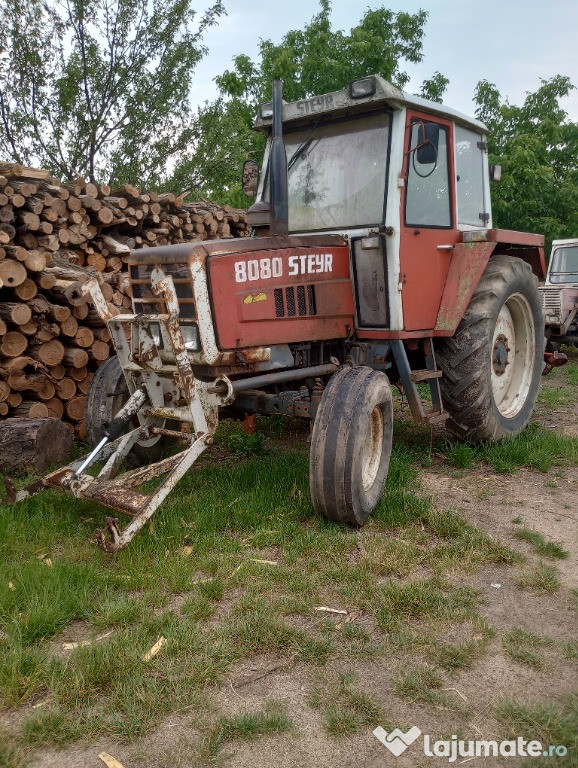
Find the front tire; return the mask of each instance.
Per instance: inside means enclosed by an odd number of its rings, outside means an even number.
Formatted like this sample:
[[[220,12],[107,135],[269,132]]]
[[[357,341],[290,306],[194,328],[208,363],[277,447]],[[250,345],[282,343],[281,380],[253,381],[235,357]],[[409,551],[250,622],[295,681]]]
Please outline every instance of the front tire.
[[[354,369],[344,369],[333,376],[323,394],[313,427],[310,455],[310,485],[312,501],[316,511],[335,521],[362,526],[381,498],[388,471],[392,444],[393,414],[391,388],[387,376],[368,367],[359,367]]]
[[[516,257],[496,256],[488,263],[464,316],[452,338],[440,340],[437,345],[437,361],[444,375],[440,380],[443,403],[450,415],[447,428],[460,438],[475,442],[487,440],[496,441],[517,435],[526,427],[531,417],[540,385],[544,350],[544,323],[541,303],[536,279],[527,263]]]
[[[102,438],[107,425],[129,399],[129,391],[118,356],[112,356],[102,365],[96,371],[87,394],[85,408],[86,437],[91,448],[95,447]],[[161,454],[161,441],[159,437],[154,438],[134,445],[131,452],[139,462],[150,462],[158,459]],[[126,431],[138,426],[138,419],[135,418]]]

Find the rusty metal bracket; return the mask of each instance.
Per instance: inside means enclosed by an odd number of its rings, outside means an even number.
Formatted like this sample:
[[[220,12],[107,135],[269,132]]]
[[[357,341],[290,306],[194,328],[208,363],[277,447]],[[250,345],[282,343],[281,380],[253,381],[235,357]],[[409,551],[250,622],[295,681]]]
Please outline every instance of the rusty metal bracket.
[[[544,358],[545,366],[543,370],[542,375],[547,375],[556,367],[560,367],[568,363],[568,358],[566,354],[559,351],[554,351],[552,352],[544,352]]]

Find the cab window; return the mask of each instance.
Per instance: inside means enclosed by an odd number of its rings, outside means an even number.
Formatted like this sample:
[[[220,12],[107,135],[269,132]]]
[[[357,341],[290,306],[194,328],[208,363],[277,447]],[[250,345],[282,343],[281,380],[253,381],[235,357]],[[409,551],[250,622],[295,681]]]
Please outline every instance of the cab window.
[[[405,225],[442,228],[451,228],[451,214],[448,153],[448,132],[446,127],[433,123],[420,121],[412,122],[410,131],[405,216]]]

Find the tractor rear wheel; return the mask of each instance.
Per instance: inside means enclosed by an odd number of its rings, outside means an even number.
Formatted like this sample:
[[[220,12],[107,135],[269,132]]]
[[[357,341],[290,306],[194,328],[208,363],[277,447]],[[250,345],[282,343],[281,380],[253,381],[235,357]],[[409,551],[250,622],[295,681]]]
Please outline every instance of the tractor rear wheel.
[[[443,403],[450,415],[447,428],[458,437],[474,442],[486,440],[496,441],[517,435],[526,427],[531,417],[540,385],[544,350],[544,324],[537,280],[527,263],[516,257],[498,256],[490,259],[464,316],[452,338],[440,339],[437,345],[437,361],[444,375],[440,380]]]
[[[117,356],[113,356],[97,369],[87,394],[85,408],[86,438],[91,447],[96,446],[102,437],[106,426],[126,402],[129,398],[129,390],[119,361]],[[139,461],[155,461],[160,455],[160,441],[158,437],[151,440],[135,444],[131,452]],[[138,420],[135,418],[127,430],[138,426]]]
[[[391,453],[393,416],[391,388],[387,376],[368,367],[359,367],[354,369],[344,369],[333,376],[323,394],[313,427],[310,455],[310,485],[312,501],[316,511],[335,521],[361,526],[377,504],[382,494],[388,471]]]

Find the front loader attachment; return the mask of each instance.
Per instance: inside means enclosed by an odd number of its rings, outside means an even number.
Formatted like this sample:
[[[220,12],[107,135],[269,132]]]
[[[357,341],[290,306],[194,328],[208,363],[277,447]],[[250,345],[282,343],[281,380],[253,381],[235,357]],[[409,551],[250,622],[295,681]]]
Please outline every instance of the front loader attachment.
[[[106,426],[102,438],[90,453],[69,465],[51,473],[22,490],[16,490],[10,479],[4,479],[8,503],[23,501],[46,489],[55,488],[78,498],[94,502],[132,518],[122,531],[117,517],[107,517],[105,529],[97,531],[97,542],[104,551],[113,552],[125,547],[151,517],[179,481],[213,440],[218,421],[218,409],[232,400],[232,385],[224,375],[212,381],[201,381],[195,378],[186,349],[179,321],[179,305],[172,277],[157,269],[151,289],[163,299],[167,313],[156,315],[114,315],[105,301],[96,278],[91,279],[85,287],[103,320],[109,328],[131,397]],[[122,471],[129,453],[137,445],[146,446],[163,437],[185,444],[183,449],[167,457],[136,469]],[[164,341],[162,359],[151,328],[153,324],[160,329]],[[145,493],[138,489],[153,480],[160,480],[153,492]],[[174,423],[188,425],[185,431],[165,428],[166,419]]]
[[[41,480],[22,490],[16,491],[10,481],[5,480],[8,503],[19,502],[47,489],[55,488],[68,493],[77,498],[94,502],[132,518],[129,524],[122,531],[117,518],[107,516],[105,530],[97,530],[97,540],[100,547],[107,552],[113,552],[125,547],[152,516],[175,486],[212,441],[212,435],[205,433],[198,436],[181,432],[161,431],[189,444],[185,449],[169,457],[143,467],[121,473],[119,469],[136,441],[156,436],[157,427],[136,428],[114,441],[102,446],[77,461],[46,476]],[[145,494],[135,489],[147,482],[163,477],[161,482],[151,494]],[[102,461],[106,462],[95,477],[82,470]]]

